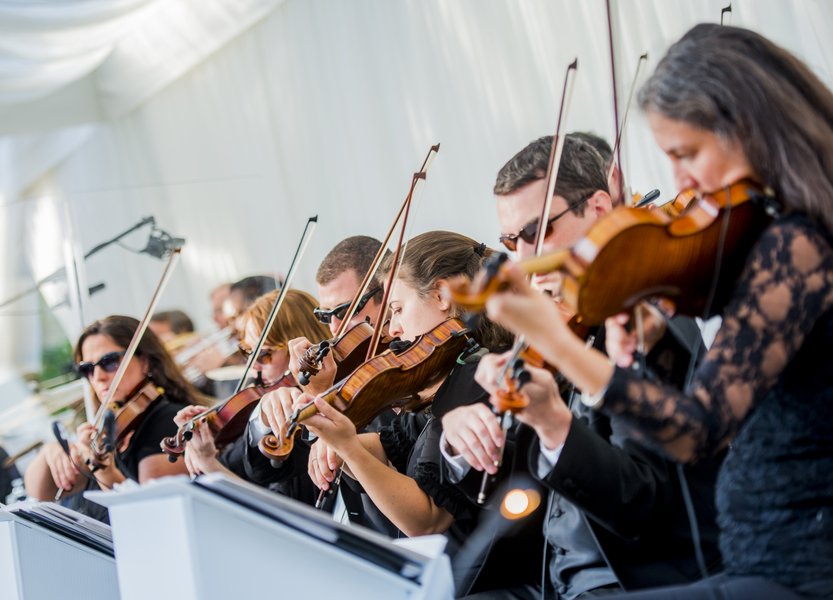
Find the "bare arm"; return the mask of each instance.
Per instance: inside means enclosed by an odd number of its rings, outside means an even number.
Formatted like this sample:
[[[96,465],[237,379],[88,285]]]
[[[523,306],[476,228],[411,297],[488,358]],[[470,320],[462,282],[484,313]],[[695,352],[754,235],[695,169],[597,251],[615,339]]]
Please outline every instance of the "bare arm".
[[[416,481],[389,466],[377,434],[356,435],[355,428],[348,418],[321,399],[316,399],[316,405],[321,413],[305,421],[308,428],[325,442],[344,460],[350,471],[380,510],[401,530],[408,536],[422,535],[445,532],[453,521],[452,515],[445,510],[437,507],[432,499],[419,486]],[[311,463],[315,463],[315,455],[311,453]],[[321,483],[313,477],[317,484],[324,487]]]
[[[24,474],[24,483],[28,495],[38,500],[45,501],[52,501],[60,488],[68,495],[73,494],[83,489],[86,479],[81,475],[57,442],[52,442],[45,444],[29,465]],[[70,444],[71,449],[74,450],[74,444]]]

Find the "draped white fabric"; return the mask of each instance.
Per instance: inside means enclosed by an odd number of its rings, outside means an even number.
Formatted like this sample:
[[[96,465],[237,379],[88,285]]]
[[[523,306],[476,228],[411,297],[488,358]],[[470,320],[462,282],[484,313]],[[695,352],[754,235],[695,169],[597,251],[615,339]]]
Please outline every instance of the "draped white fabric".
[[[499,166],[533,138],[552,133],[565,67],[576,56],[580,65],[567,129],[594,131],[611,139],[615,128],[604,0],[329,0],[157,2],[126,0],[62,4],[66,12],[86,10],[66,22],[7,6],[0,10],[0,39],[9,31],[16,35],[0,41],[0,154],[3,171],[0,246],[6,255],[0,298],[65,264],[72,248],[86,250],[151,214],[169,232],[187,238],[182,263],[161,305],[186,309],[203,328],[208,324],[207,292],[216,284],[258,272],[285,271],[307,216],[318,213],[321,222],[295,284],[314,292],[314,267],[332,245],[350,234],[383,235],[429,145],[443,144],[416,203],[412,233],[438,228],[456,230],[493,245],[498,237],[490,189]],[[717,21],[727,0],[613,0],[618,102],[622,110],[639,55],[648,50],[647,75],[670,44],[696,22]],[[752,27],[794,51],[831,85],[833,6],[820,0],[735,0],[730,24]],[[86,262],[86,283],[105,282],[105,290],[91,297],[86,314],[91,318],[115,312],[139,314],[163,265],[151,258],[113,246]],[[639,113],[633,110],[623,141],[623,161],[627,179],[635,190],[675,193],[669,172]],[[78,333],[79,319],[66,307],[60,315],[70,337]],[[39,48],[35,36],[38,27],[56,40]],[[140,232],[124,240],[126,246],[142,246],[146,237]],[[1,361],[26,363],[7,349]],[[41,65],[30,75],[22,66],[25,59]],[[63,241],[71,224],[76,245]],[[31,335],[32,320],[15,334]],[[4,329],[13,327],[11,317],[1,317]]]

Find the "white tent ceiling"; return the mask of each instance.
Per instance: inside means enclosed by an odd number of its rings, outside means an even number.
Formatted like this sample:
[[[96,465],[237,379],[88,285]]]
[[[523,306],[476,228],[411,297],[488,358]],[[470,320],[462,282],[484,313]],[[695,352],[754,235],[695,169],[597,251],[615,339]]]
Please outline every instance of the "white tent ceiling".
[[[187,239],[182,262],[161,305],[186,309],[203,328],[208,324],[207,292],[216,284],[253,273],[285,270],[307,216],[318,213],[321,222],[296,285],[311,290],[316,263],[340,238],[359,233],[382,236],[430,144],[443,143],[418,201],[413,232],[451,228],[492,244],[497,234],[490,193],[496,170],[529,140],[552,132],[566,64],[578,56],[579,68],[568,129],[590,130],[612,138],[614,123],[605,0],[91,0],[0,3],[0,299],[11,296],[80,254],[152,214],[167,231]],[[668,45],[696,22],[717,21],[728,0],[611,0],[619,103],[623,106],[639,54],[649,51],[648,73]],[[820,0],[734,0],[730,23],[756,29],[797,53],[831,84],[833,4]],[[116,312],[141,314],[162,267],[161,262],[114,245],[88,260],[82,273],[88,284],[104,282],[107,288],[89,299],[85,319]],[[1,311],[0,365],[8,374],[38,367],[37,302],[31,297]],[[673,192],[667,168],[638,114],[632,113],[623,144],[625,172],[634,189]],[[55,311],[72,339],[80,326],[79,316],[67,307]],[[124,239],[125,247],[142,247],[146,230]],[[53,303],[65,290],[44,290]]]

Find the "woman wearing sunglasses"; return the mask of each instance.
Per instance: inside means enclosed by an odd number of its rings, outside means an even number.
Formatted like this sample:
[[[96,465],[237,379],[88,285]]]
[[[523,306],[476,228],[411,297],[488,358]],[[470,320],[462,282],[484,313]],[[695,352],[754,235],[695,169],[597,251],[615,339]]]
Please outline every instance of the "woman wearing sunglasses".
[[[144,335],[113,396],[116,402],[128,402],[132,392],[149,380],[163,392],[142,414],[140,423],[133,432],[125,449],[113,452],[104,462],[104,467],[90,474],[85,461],[92,456],[90,444],[96,428],[88,422],[80,425],[77,431],[78,441],[70,444],[70,456],[66,454],[57,442],[46,445],[26,471],[25,482],[28,495],[41,500],[50,500],[59,495],[72,496],[94,484],[106,489],[129,478],[140,483],[163,476],[185,473],[184,465],[170,463],[159,447],[160,440],[176,432],[173,416],[184,406],[200,400],[200,394],[184,377],[155,334],[148,329]],[[82,332],[74,351],[77,372],[89,382],[96,405],[106,397],[127,348],[138,325],[137,319],[125,316],[111,316],[92,323]],[[80,496],[69,503],[84,510]]]
[[[261,405],[256,408],[243,435],[219,454],[207,425],[200,422],[194,427],[192,439],[186,445],[185,464],[192,475],[223,471],[300,500],[314,503],[315,491],[306,478],[293,477],[293,470],[288,468],[275,469],[256,447],[260,439],[269,432],[274,412],[271,407],[266,412]],[[266,386],[278,381],[287,373],[289,365],[288,340],[302,336],[317,339],[325,339],[330,332],[312,316],[317,300],[304,291],[290,289],[287,294],[262,348],[252,368]],[[242,316],[243,337],[239,345],[241,353],[248,358],[258,341],[280,291],[276,290],[260,297]],[[200,414],[204,409],[192,406],[184,408],[176,417],[177,424],[180,425]],[[268,403],[273,394],[269,394],[260,401]],[[300,465],[305,468],[306,459]]]

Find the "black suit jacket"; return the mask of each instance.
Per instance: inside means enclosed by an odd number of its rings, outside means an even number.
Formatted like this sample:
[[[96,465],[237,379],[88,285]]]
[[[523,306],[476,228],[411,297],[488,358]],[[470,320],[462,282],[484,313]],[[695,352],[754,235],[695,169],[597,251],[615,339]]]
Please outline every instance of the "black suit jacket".
[[[721,457],[684,468],[630,439],[620,424],[583,407],[577,409],[557,465],[545,476],[538,478],[539,443],[533,430],[521,424],[514,428],[507,443],[503,476],[525,474],[534,476],[550,491],[560,495],[580,509],[607,563],[626,590],[689,582],[700,577],[683,489],[683,484],[690,492],[704,556],[711,574],[721,569],[714,501],[714,486]],[[647,358],[651,376],[682,386],[693,354],[700,355],[704,350],[698,329],[691,319],[673,319],[673,325]],[[482,477],[482,473],[471,471],[460,485],[471,497],[476,496]],[[539,517],[524,525],[527,543],[537,547],[532,530],[537,529],[538,539],[543,541]],[[511,581],[501,581],[501,588],[518,584],[514,576]],[[526,584],[537,585],[541,577],[527,578]],[[594,345],[601,348],[603,341],[599,334]],[[681,472],[685,478],[684,485],[680,480]]]

